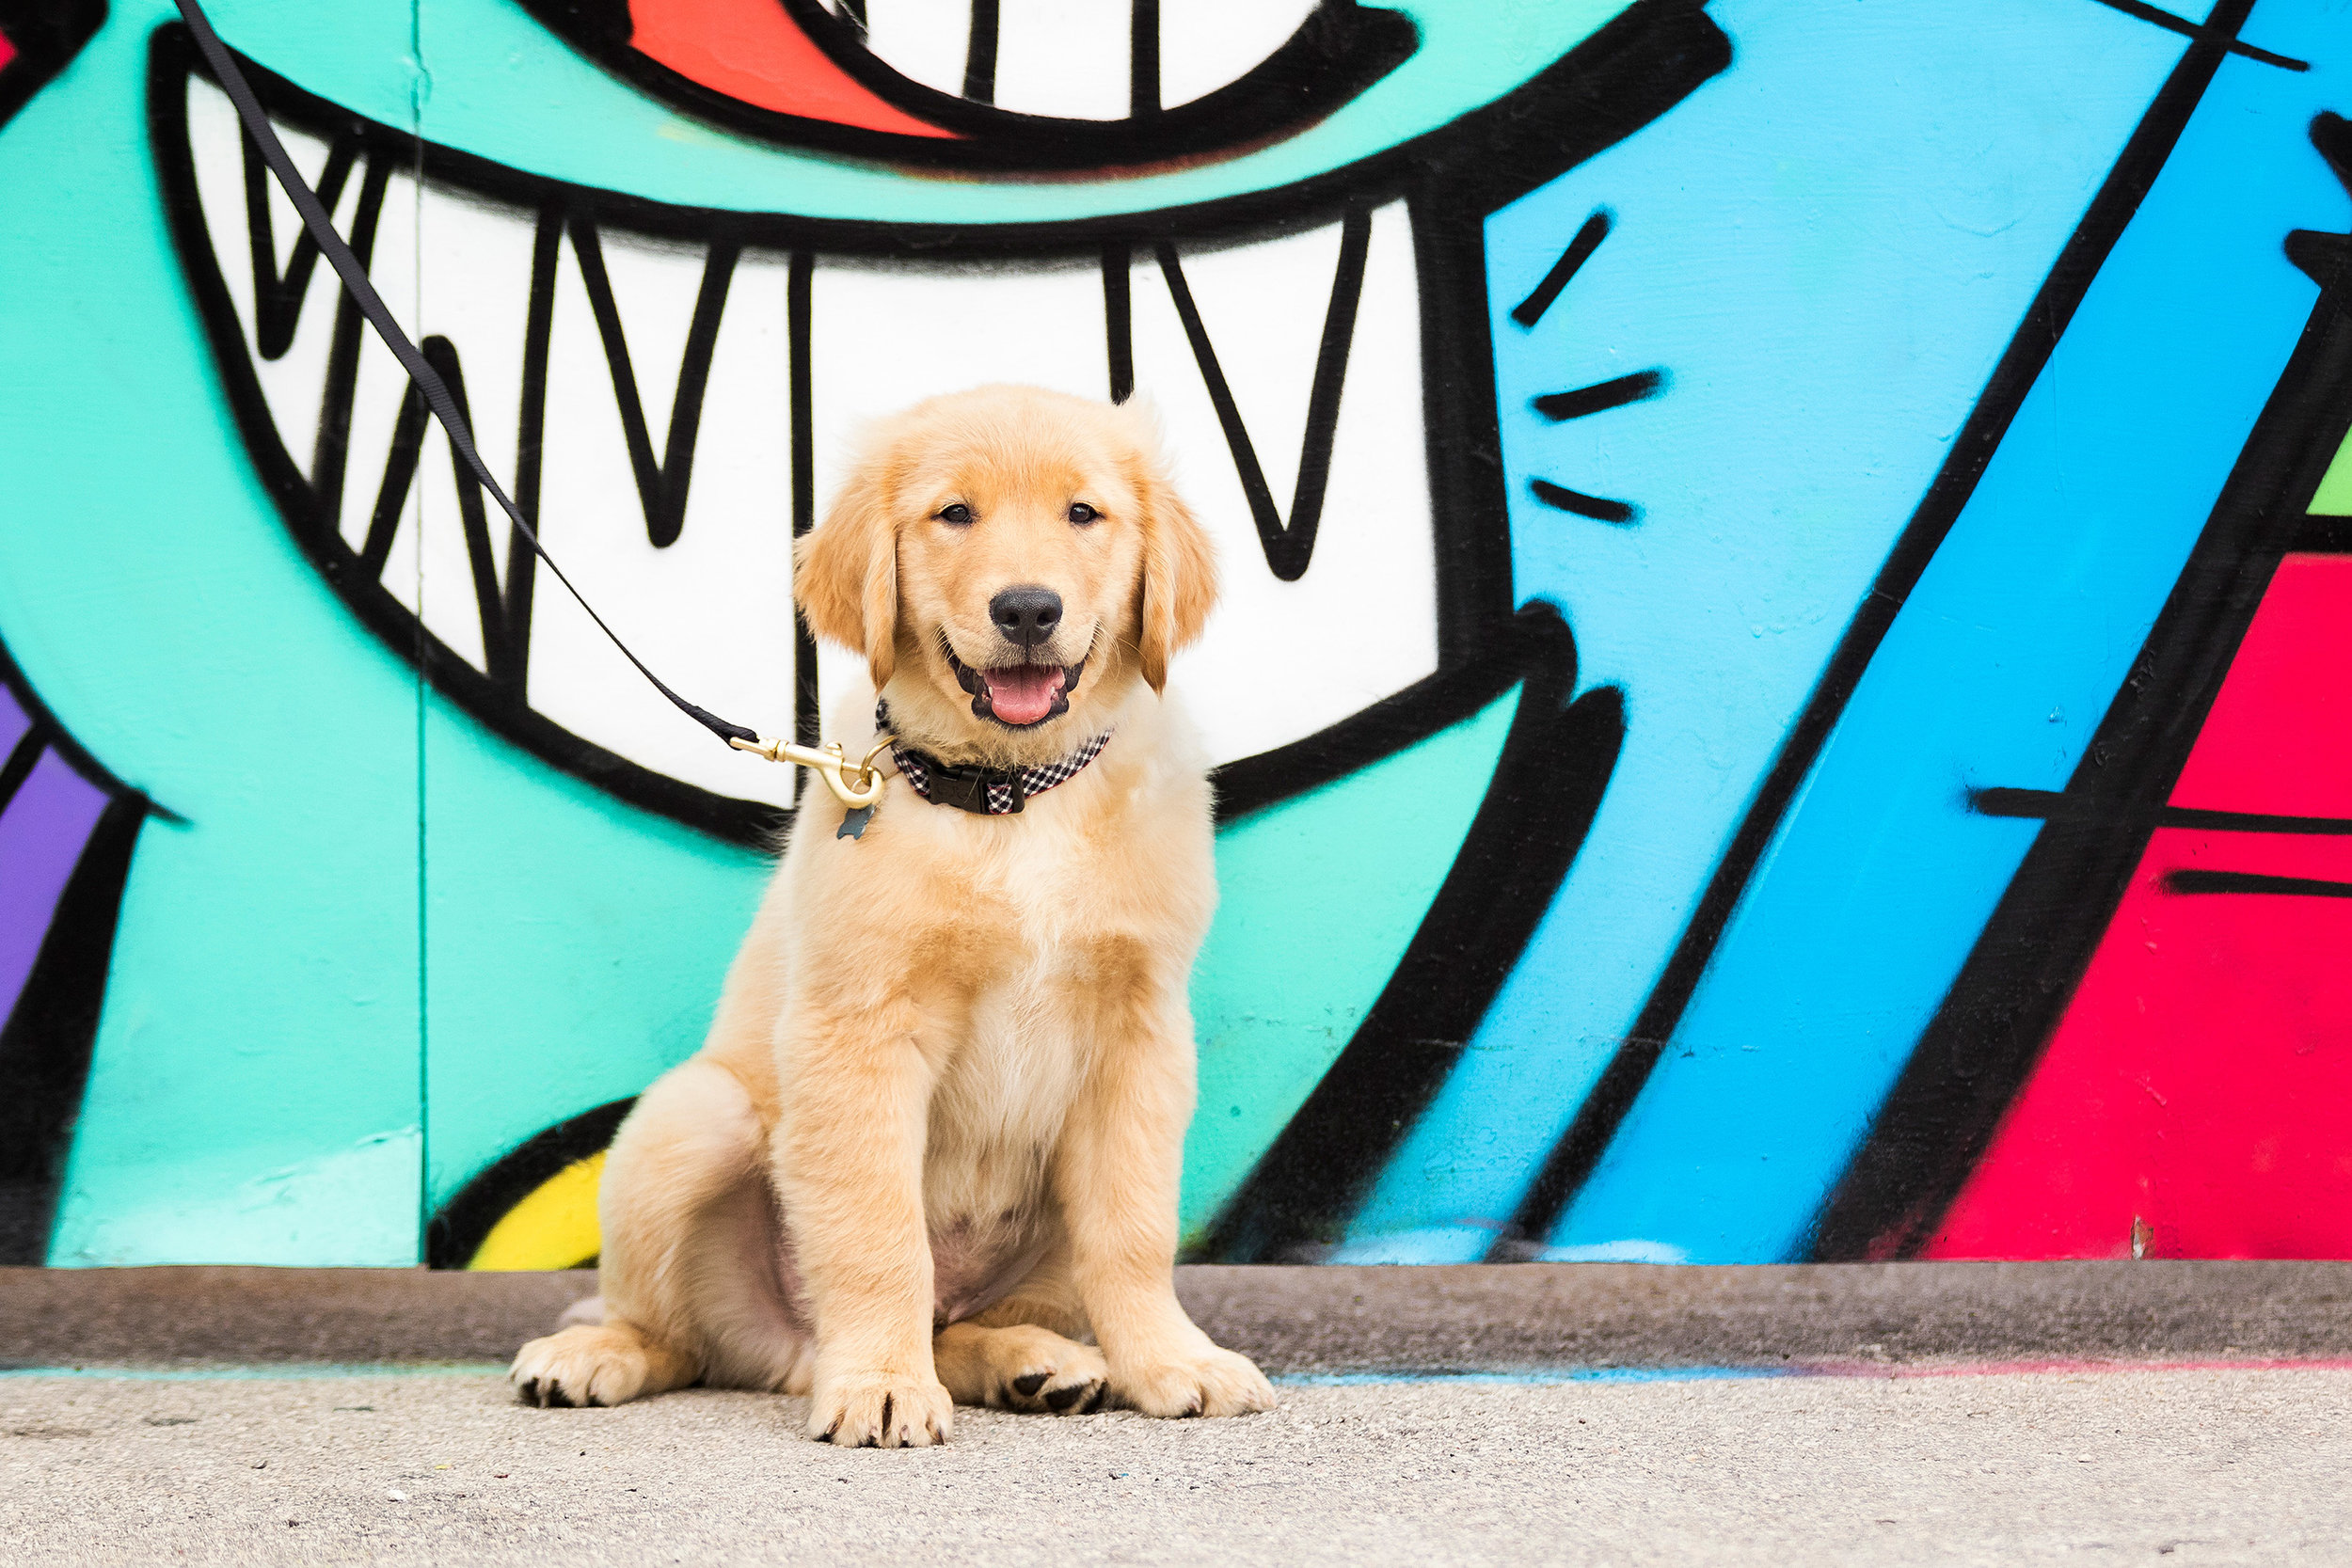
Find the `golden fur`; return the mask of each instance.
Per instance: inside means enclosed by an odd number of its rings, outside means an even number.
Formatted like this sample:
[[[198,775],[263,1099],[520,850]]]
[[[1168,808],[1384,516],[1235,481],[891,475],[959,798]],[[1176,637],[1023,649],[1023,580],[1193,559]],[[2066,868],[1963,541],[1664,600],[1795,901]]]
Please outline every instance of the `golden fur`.
[[[1049,761],[1112,729],[1095,762],[1010,816],[980,817],[891,786],[862,838],[836,837],[844,810],[812,779],[784,857],[728,978],[705,1050],[651,1086],[620,1130],[602,1177],[602,1323],[581,1323],[523,1347],[512,1376],[532,1402],[610,1404],[698,1382],[813,1395],[807,1433],[846,1445],[926,1446],[949,1434],[952,1402],[1034,1410],[1089,1409],[1106,1397],[1155,1416],[1231,1415],[1270,1407],[1272,1389],[1248,1358],[1216,1347],[1188,1320],[1171,1289],[1181,1144],[1195,1101],[1188,973],[1215,905],[1210,789],[1198,742],[1161,692],[1170,656],[1199,635],[1216,595],[1210,542],[1170,487],[1146,415],[1031,388],[998,387],[929,401],[875,431],[822,524],[802,542],[796,592],[812,630],[862,654],[904,740],[942,760],[1006,767]],[[988,612],[993,594],[1016,584],[1057,590],[1065,609],[1041,662],[1086,665],[1065,713],[1018,729],[976,716],[946,653],[985,670],[1009,647]],[[862,753],[873,698],[862,691],[830,730]],[[960,526],[941,515],[960,502],[977,520]],[[1101,515],[1074,523],[1075,500]]]

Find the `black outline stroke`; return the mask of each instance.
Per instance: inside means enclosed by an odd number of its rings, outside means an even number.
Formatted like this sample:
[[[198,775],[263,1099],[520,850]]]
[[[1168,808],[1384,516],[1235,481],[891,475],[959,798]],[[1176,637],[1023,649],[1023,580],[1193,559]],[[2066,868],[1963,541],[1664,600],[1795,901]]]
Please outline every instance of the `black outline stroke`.
[[[1542,917],[1590,827],[1623,742],[1624,699],[1617,688],[1599,688],[1572,702],[1577,657],[1566,626],[1551,607],[1538,602],[1515,619],[1513,645],[1496,652],[1520,688],[1515,716],[1478,813],[1406,950],[1354,1035],[1218,1215],[1198,1256],[1228,1262],[1311,1261],[1331,1246],[1406,1133],[1442,1085]]]
[[[1775,757],[1647,1003],[1538,1172],[1488,1256],[1505,1261],[1542,1243],[1599,1160],[1663,1053],[1754,871],[1894,620],[1960,515],[2101,267],[2153,184],[2221,63],[2254,0],[2218,0],[2213,27],[2189,45],[2135,129],[2030,305],[1918,508],[1895,544]]]
[[[632,1097],[592,1107],[549,1127],[498,1158],[474,1176],[427,1220],[424,1242],[426,1266],[435,1269],[462,1269],[468,1266],[495,1226],[523,1198],[567,1167],[608,1148],[636,1100]]]

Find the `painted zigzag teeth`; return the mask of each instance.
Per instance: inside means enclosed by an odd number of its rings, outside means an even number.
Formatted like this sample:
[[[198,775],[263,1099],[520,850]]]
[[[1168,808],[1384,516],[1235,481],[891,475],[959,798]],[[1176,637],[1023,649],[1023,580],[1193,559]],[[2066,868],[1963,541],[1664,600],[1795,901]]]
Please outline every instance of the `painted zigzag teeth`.
[[[393,312],[461,384],[483,454],[588,598],[667,680],[706,705],[776,735],[792,733],[795,641],[789,601],[792,257],[573,227],[558,216],[427,182],[352,157],[331,209]],[[1293,581],[1273,575],[1228,431],[1170,285],[1180,276],[1280,522],[1293,524],[1310,404],[1346,240],[1343,222],[1241,245],[1176,245],[1172,270],[1148,246],[1123,265],[1133,383],[1158,406],[1184,493],[1219,544],[1224,595],[1204,643],[1179,662],[1178,678],[1217,762],[1257,754],[1305,737],[1424,676],[1436,667],[1435,556],[1424,463],[1419,307],[1408,218],[1395,202],[1362,220],[1362,265],[1311,568]],[[340,286],[323,263],[311,268],[284,353],[265,357],[243,141],[230,105],[207,81],[190,80],[187,104],[199,202],[279,442],[322,497],[342,544],[441,644],[558,726],[639,766],[723,796],[789,802],[789,770],[747,766],[683,721],[632,672],[545,572],[512,551],[504,519],[491,507],[473,534],[444,440],[421,426],[399,367],[370,333],[355,330],[347,449],[340,462],[318,433],[342,428],[331,395]],[[808,261],[814,493],[822,503],[854,425],[926,395],[991,381],[1027,381],[1100,398],[1118,360],[1104,262],[1065,253],[1023,265],[957,265],[817,255]],[[654,464],[689,482],[674,543],[656,546],[662,476],[648,517],[596,293],[607,283]],[[696,308],[723,282],[689,465],[672,417]],[[263,183],[272,278],[294,265],[298,226],[281,193]],[[336,151],[314,135],[279,125],[296,165],[315,182],[329,177]],[[827,715],[858,678],[857,660],[819,657]],[[544,388],[538,465],[517,468],[533,388]],[[544,370],[533,366],[533,300],[546,320]]]
[[[1135,12],[1109,0],[865,0],[853,9],[845,0],[827,0],[835,15],[863,15],[866,49],[899,74],[941,92],[963,96],[978,75],[984,100],[1010,112],[1058,119],[1113,120],[1137,112],[1132,102]],[[1136,8],[1157,17],[1158,107],[1174,107],[1204,96],[1252,71],[1295,35],[1322,0],[1159,0]],[[993,18],[993,55],[983,46],[977,68],[973,45],[975,12]]]

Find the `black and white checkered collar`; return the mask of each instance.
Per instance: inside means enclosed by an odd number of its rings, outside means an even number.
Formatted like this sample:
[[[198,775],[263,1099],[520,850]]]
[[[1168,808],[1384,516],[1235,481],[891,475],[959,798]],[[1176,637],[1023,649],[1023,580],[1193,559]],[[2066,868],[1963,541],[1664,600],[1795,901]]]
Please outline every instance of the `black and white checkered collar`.
[[[891,753],[901,778],[918,794],[934,804],[953,806],[977,815],[998,816],[1021,814],[1025,800],[1058,785],[1083,770],[1105,746],[1113,732],[1106,729],[1074,751],[1052,761],[1022,768],[994,769],[970,765],[951,765],[901,745],[893,736]],[[877,704],[876,723],[878,732],[891,734],[886,704]]]

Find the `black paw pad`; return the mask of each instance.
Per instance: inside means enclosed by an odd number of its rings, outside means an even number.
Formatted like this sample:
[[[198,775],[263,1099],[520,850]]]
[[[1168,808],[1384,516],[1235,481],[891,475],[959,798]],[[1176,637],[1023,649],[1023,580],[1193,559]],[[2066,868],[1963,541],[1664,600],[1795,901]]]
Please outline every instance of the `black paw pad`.
[[[1099,1385],[1079,1385],[1049,1393],[1045,1397],[1045,1402],[1049,1408],[1058,1412],[1067,1410]]]
[[[1034,1397],[1043,1387],[1049,1377],[1048,1373],[1041,1371],[1027,1374],[1013,1380],[1011,1386],[1015,1392],[1024,1397]]]

